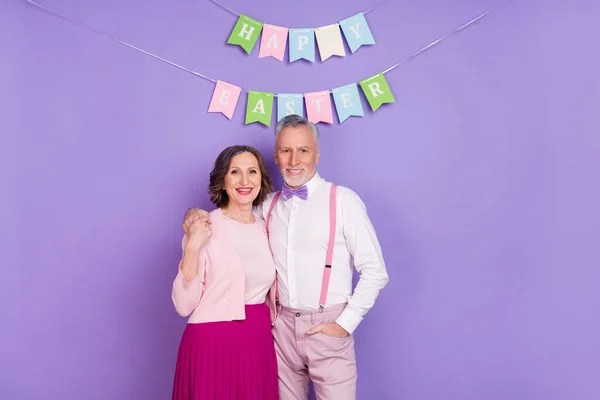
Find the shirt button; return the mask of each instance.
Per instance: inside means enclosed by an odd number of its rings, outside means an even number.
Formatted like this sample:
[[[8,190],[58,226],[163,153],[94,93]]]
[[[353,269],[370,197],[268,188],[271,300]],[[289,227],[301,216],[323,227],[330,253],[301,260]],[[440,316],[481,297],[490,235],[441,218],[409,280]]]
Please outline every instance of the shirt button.
[[[296,312],[295,316],[296,314],[296,317],[300,317],[301,313],[300,315],[300,312]]]

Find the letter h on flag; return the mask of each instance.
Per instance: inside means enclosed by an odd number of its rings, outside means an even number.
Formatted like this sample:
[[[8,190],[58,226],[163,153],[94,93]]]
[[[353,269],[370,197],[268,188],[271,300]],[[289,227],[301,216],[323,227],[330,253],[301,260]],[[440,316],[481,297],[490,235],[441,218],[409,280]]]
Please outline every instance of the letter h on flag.
[[[249,54],[250,54],[256,42],[263,27],[263,23],[247,16],[242,13],[239,17],[237,22],[233,29],[227,42],[228,44],[239,45]]]

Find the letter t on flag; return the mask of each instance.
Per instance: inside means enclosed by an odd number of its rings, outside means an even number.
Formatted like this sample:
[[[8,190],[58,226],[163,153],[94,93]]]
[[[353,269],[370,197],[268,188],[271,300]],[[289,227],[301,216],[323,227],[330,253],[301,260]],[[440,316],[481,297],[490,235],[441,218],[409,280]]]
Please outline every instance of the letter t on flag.
[[[228,44],[239,45],[249,54],[250,54],[254,46],[263,27],[263,23],[249,17],[247,15],[241,14],[239,17],[237,22],[233,29],[227,42]]]
[[[361,87],[373,111],[376,111],[379,107],[385,103],[394,103],[395,101],[394,97],[383,74],[379,73],[360,82]]]
[[[331,99],[328,91],[324,91],[320,92],[305,93],[305,100],[307,111],[307,116],[309,121],[316,124],[316,123],[323,122],[332,124],[333,122]]]
[[[231,120],[235,110],[241,91],[240,87],[218,80],[209,106],[208,112],[220,112]]]

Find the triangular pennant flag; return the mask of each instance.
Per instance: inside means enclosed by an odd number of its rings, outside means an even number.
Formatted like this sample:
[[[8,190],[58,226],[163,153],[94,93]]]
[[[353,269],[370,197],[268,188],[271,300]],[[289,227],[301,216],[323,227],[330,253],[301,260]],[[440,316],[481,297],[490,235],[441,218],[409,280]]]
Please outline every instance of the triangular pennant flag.
[[[283,94],[279,93],[281,94],[277,94],[277,104],[278,112],[277,119],[278,121],[285,117],[285,116],[294,114],[304,117],[303,106],[303,94]]]
[[[259,53],[259,58],[271,56],[280,61],[283,61],[286,47],[288,30],[287,28],[273,25],[264,24]]]
[[[331,101],[329,91],[323,91],[321,92],[317,92],[307,93],[304,95],[306,104],[308,120],[313,123],[325,122],[333,124],[333,119]]]
[[[227,118],[231,120],[233,115],[241,92],[241,88],[223,81],[218,80],[209,106],[208,112],[222,112]]]
[[[290,63],[300,59],[305,59],[311,62],[315,62],[315,46],[314,29],[289,29],[289,47]]]
[[[360,13],[339,22],[343,31],[350,49],[353,54],[354,52],[363,45],[369,45],[376,44],[365,17],[363,13]]]
[[[321,61],[325,61],[330,57],[334,55],[341,56],[345,56],[345,51],[341,34],[340,29],[338,24],[332,24],[324,27],[316,28],[315,33],[320,54]]]
[[[383,103],[394,103],[395,99],[391,91],[383,74],[379,73],[360,82],[361,87],[373,111],[376,111]]]
[[[250,54],[258,38],[264,24],[244,14],[241,14],[238,19],[236,24],[233,29],[227,42],[228,44],[239,45],[249,54]]]
[[[249,91],[247,104],[245,125],[250,123],[259,122],[267,126],[270,126],[272,112],[273,98],[273,93],[267,92]]]
[[[339,120],[342,123],[351,116],[364,116],[364,112],[358,90],[356,83],[351,84],[333,89],[332,92]]]

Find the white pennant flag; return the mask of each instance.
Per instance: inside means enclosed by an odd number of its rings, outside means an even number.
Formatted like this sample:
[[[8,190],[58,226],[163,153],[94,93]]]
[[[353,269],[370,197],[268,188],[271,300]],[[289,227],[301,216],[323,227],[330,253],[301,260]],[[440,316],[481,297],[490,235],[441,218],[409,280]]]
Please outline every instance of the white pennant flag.
[[[324,61],[334,55],[345,57],[345,51],[339,24],[332,24],[324,27],[316,28],[315,33],[317,39],[321,60]]]

